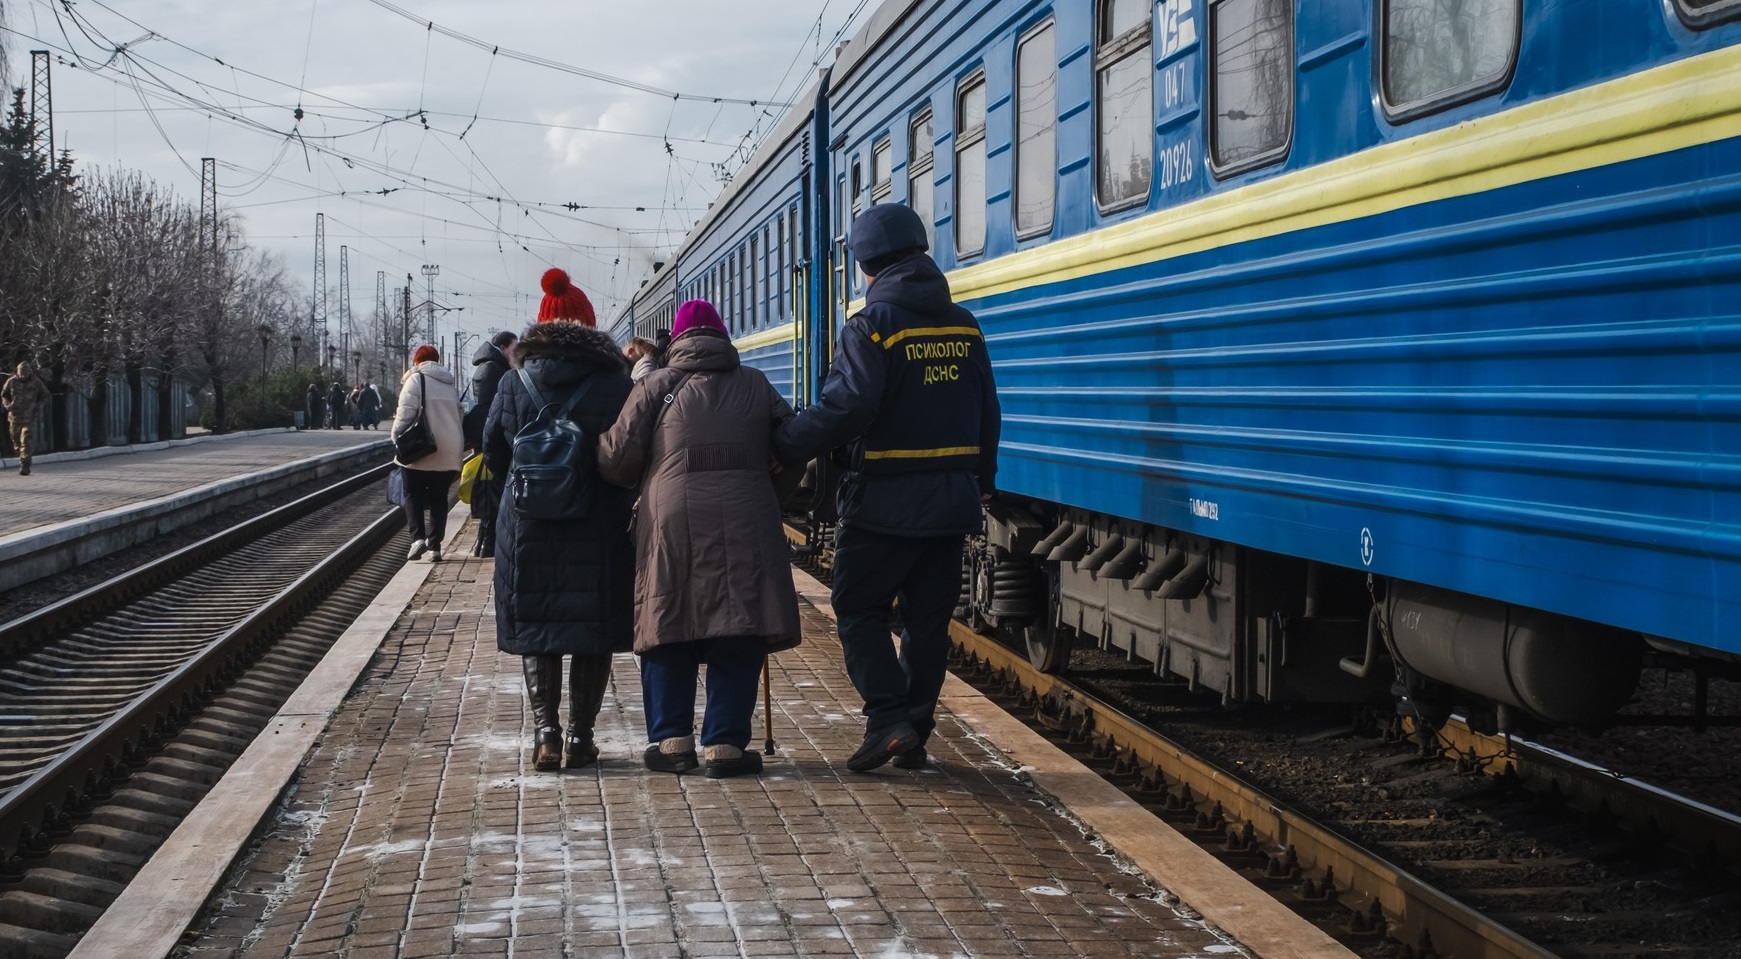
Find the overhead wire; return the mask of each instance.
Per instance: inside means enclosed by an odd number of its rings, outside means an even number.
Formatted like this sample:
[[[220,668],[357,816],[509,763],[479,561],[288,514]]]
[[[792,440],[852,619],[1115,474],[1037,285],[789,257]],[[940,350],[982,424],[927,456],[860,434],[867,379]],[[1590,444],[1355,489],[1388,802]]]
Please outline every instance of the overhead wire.
[[[225,196],[246,195],[270,180],[284,181],[271,175],[285,159],[293,142],[301,145],[305,152],[323,154],[330,160],[337,159],[351,169],[361,169],[390,179],[404,186],[366,191],[383,195],[403,189],[415,189],[426,195],[438,195],[465,205],[473,215],[482,214],[475,206],[482,201],[494,204],[497,210],[495,223],[483,218],[487,227],[456,224],[471,229],[484,229],[509,235],[500,222],[500,208],[505,203],[516,207],[550,238],[533,241],[540,245],[553,242],[557,247],[572,249],[573,245],[563,242],[542,220],[542,216],[550,216],[611,231],[621,236],[682,234],[683,230],[667,228],[665,217],[668,213],[692,213],[694,209],[677,205],[686,197],[689,184],[705,190],[695,176],[697,166],[705,161],[682,156],[671,146],[674,141],[722,147],[711,139],[711,128],[701,140],[669,135],[673,115],[668,116],[667,130],[660,136],[667,150],[668,166],[663,203],[658,206],[635,206],[635,212],[655,212],[659,217],[659,226],[650,230],[627,228],[574,214],[586,209],[626,212],[628,207],[580,204],[575,202],[523,201],[515,197],[465,138],[478,122],[494,122],[541,126],[548,128],[569,128],[596,133],[651,138],[654,134],[639,134],[629,131],[604,130],[482,116],[481,108],[496,58],[502,56],[589,76],[597,72],[570,69],[565,65],[491,45],[487,46],[491,56],[474,110],[458,134],[430,125],[429,116],[446,116],[462,118],[464,114],[450,114],[429,110],[426,96],[420,99],[418,110],[399,114],[346,102],[339,98],[318,94],[320,100],[335,105],[333,109],[354,110],[373,115],[369,119],[354,121],[324,111],[318,112],[305,109],[312,94],[306,88],[307,72],[312,53],[312,35],[317,0],[311,0],[311,24],[301,83],[291,84],[259,74],[197,50],[147,28],[99,0],[85,0],[147,31],[145,35],[129,44],[116,44],[74,11],[71,2],[61,0],[69,19],[86,40],[108,52],[107,60],[90,60],[77,50],[61,16],[61,8],[54,6],[52,0],[38,0],[53,9],[66,42],[66,52],[94,75],[101,76],[111,70],[121,74],[139,99],[142,111],[148,113],[161,138],[176,152],[179,160],[192,172],[192,167],[181,154],[157,116],[157,110],[169,108],[194,110],[205,113],[209,120],[217,119],[278,140],[277,150],[266,171],[255,171],[249,181],[226,189]],[[463,186],[417,173],[415,157],[410,169],[401,170],[397,164],[352,154],[333,145],[342,138],[373,132],[379,136],[390,124],[416,118],[425,131],[454,137],[467,145],[467,151],[493,182],[500,193],[494,195],[478,190],[476,182]],[[226,69],[232,80],[231,89],[220,94],[205,82],[162,64],[134,50],[134,46],[152,39],[160,40],[207,59]],[[247,117],[249,99],[260,109],[279,109],[283,107],[243,93],[237,75],[249,76],[298,92],[294,116],[297,122],[289,132]],[[762,105],[759,101],[683,94],[629,82],[630,87],[661,95],[672,94],[672,100],[686,99],[711,102],[721,105],[715,112],[716,122],[725,103],[735,103],[755,107]],[[425,25],[427,34],[439,33],[483,49],[486,45],[479,41],[420,18],[381,0],[370,0],[376,4]],[[317,115],[332,121],[363,124],[359,129],[316,132],[303,128],[302,121]],[[206,98],[185,92],[158,72],[182,79],[204,94]],[[456,161],[465,162],[439,135],[436,139]],[[759,129],[763,117],[772,115],[763,108],[747,137]],[[317,196],[332,192],[354,199],[356,191],[320,191]],[[848,18],[847,26],[868,1],[864,0]],[[775,93],[783,88],[785,78],[791,71],[790,63]],[[235,108],[224,105],[220,100],[234,97]],[[621,79],[598,74],[597,79],[612,81]],[[335,169],[331,174],[341,183],[343,178]],[[521,250],[536,255],[522,241]],[[164,100],[173,106],[153,105]],[[430,41],[426,39],[426,64]],[[541,217],[533,215],[538,209],[544,211]],[[674,170],[681,174],[681,180],[673,176]],[[641,248],[631,243],[626,249]],[[530,237],[519,236],[522,240],[531,241]],[[681,199],[672,203],[674,194]],[[742,151],[742,139],[736,151]],[[826,13],[826,5],[818,23]]]
[[[754,107],[766,105],[784,107],[790,104],[767,104],[761,101],[675,91],[526,53],[501,46],[440,25],[419,16],[387,0],[367,0],[374,4],[446,37],[505,58],[671,99],[733,104]]]

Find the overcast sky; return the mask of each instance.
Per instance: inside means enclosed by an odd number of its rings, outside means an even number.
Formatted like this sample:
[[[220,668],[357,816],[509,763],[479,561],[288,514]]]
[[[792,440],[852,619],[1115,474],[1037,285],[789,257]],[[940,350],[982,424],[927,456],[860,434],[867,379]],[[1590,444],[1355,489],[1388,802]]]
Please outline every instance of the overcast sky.
[[[338,290],[340,246],[349,247],[351,312],[365,323],[376,305],[377,271],[386,271],[389,296],[413,274],[416,302],[426,298],[422,264],[437,264],[436,301],[464,311],[443,314],[442,332],[521,328],[536,314],[539,274],[552,264],[569,270],[608,323],[648,271],[652,260],[670,252],[783,110],[769,101],[791,101],[813,80],[816,62],[867,18],[878,0],[658,0],[650,2],[475,0],[74,0],[71,15],[46,0],[6,0],[11,85],[28,83],[30,49],[53,50],[54,138],[85,168],[135,168],[198,204],[200,157],[216,157],[220,207],[241,219],[252,244],[277,252],[295,283],[312,288],[315,214],[325,213],[328,287]],[[615,77],[665,92],[651,93],[515,59],[520,54]],[[341,310],[336,295],[327,308],[335,327]],[[712,98],[760,101],[759,108]]]

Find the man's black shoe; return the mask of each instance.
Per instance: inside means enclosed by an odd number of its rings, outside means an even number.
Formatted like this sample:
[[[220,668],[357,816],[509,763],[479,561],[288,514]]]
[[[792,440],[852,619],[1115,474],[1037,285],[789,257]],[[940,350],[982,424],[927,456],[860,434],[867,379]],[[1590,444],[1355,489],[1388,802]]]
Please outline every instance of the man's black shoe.
[[[854,772],[866,772],[878,768],[887,763],[894,757],[913,749],[919,743],[919,735],[909,723],[903,722],[868,732],[859,749],[847,762],[847,767]]]
[[[917,770],[925,767],[928,759],[926,748],[922,746],[917,746],[892,758],[891,765],[904,770]]]

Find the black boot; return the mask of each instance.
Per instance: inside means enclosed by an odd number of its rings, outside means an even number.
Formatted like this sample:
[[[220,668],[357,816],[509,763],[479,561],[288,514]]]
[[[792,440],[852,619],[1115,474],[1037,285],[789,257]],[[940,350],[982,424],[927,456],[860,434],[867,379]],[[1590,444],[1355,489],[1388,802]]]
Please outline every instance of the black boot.
[[[523,660],[523,669],[527,691],[527,699],[535,727],[535,734],[532,760],[534,769],[542,771],[555,770],[561,763],[561,732],[558,719],[561,694],[561,656],[525,656]]]
[[[473,555],[480,558],[492,558],[494,554],[494,524],[493,520],[480,521],[474,543]]]
[[[611,659],[610,655],[594,656],[574,655],[570,661],[569,687],[570,705],[570,721],[567,732],[565,768],[573,769],[584,768],[597,760],[599,751],[593,741],[593,730],[611,675]]]

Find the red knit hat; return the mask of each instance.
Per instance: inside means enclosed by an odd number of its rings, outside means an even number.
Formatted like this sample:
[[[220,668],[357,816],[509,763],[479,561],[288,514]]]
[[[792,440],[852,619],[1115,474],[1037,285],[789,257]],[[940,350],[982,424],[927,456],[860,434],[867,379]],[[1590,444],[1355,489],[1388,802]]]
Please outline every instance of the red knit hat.
[[[426,362],[439,362],[439,350],[433,345],[426,344],[420,346],[414,351],[412,359],[414,365]]]
[[[573,285],[568,274],[559,268],[551,268],[544,273],[541,280],[541,287],[545,293],[537,317],[537,322],[563,320],[579,322],[589,327],[596,327],[596,319],[592,305],[583,292]]]

